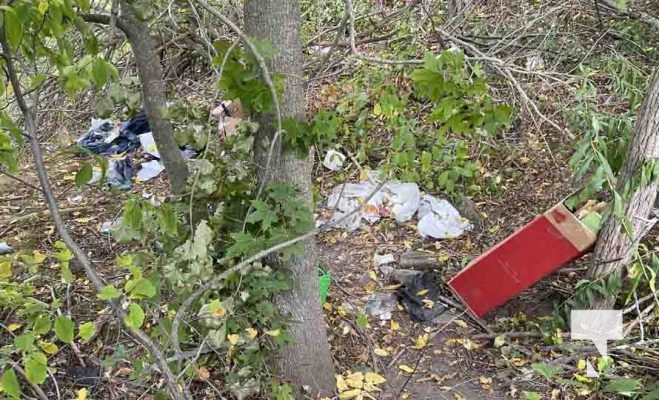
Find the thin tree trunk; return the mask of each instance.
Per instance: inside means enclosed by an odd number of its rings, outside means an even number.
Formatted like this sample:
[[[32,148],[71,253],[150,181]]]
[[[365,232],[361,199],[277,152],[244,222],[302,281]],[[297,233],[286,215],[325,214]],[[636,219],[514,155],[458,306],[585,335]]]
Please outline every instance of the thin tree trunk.
[[[147,24],[143,21],[139,20],[125,0],[121,1],[122,11],[121,18],[123,22],[120,27],[124,32],[131,45],[142,88],[144,106],[151,129],[167,175],[170,180],[173,193],[178,194],[183,192],[188,174],[187,166],[175,140],[171,123],[163,115],[163,109],[166,105],[166,94],[163,79],[163,72],[159,57],[155,49],[154,41],[149,32]]]
[[[317,259],[314,240],[304,242],[304,251],[287,262],[277,265],[290,273],[292,286],[291,290],[275,299],[280,310],[291,317],[289,331],[294,343],[282,350],[277,361],[280,376],[296,385],[310,387],[314,396],[317,392],[327,396],[335,389],[335,380],[322,309],[319,298],[318,276],[316,268]],[[245,0],[245,30],[247,35],[269,42],[273,46],[276,56],[269,64],[272,74],[281,73],[285,79],[285,88],[281,106],[283,117],[305,118],[305,91],[301,80],[303,61],[299,37],[300,15],[298,2],[289,0]],[[270,143],[274,135],[274,119],[271,114],[259,117],[260,127],[254,148],[259,180],[267,179],[277,182],[295,185],[304,192],[300,200],[312,207],[311,176],[312,158],[300,159],[293,154],[281,153],[280,146],[275,149],[269,171],[265,171]]]
[[[656,199],[659,186],[659,181],[655,180],[646,185],[626,189],[630,182],[638,176],[641,167],[650,163],[659,161],[659,70],[654,76],[644,103],[638,115],[633,136],[630,141],[625,159],[617,181],[617,190],[626,199],[624,213],[632,229],[632,237],[623,229],[622,222],[612,214],[607,219],[600,234],[594,250],[594,259],[595,265],[588,270],[588,275],[591,280],[604,279],[611,273],[620,275],[624,266],[630,262],[634,246],[648,231],[648,225],[647,221]],[[597,309],[610,309],[615,302],[615,296],[597,296],[591,307]],[[628,198],[623,195],[628,191]]]

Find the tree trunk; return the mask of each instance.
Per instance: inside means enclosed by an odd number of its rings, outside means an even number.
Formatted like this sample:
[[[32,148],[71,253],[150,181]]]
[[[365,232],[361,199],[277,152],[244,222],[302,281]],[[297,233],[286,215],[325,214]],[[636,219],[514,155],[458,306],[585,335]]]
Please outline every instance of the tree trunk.
[[[317,259],[314,241],[309,239],[304,245],[304,251],[287,262],[277,265],[290,273],[292,289],[274,300],[280,310],[291,318],[289,331],[294,343],[282,350],[276,363],[281,377],[297,385],[310,387],[314,396],[318,393],[329,396],[335,387],[332,359],[330,354],[322,308],[319,299],[318,275],[316,268]],[[279,73],[285,77],[285,88],[281,106],[283,117],[305,118],[305,91],[301,80],[303,61],[299,37],[300,15],[298,2],[289,0],[245,0],[245,31],[248,36],[269,42],[275,51],[275,56],[268,65],[273,75]],[[270,143],[275,133],[274,119],[272,115],[264,115],[259,118],[260,127],[254,146],[255,160],[260,181],[267,179],[296,186],[303,192],[301,200],[308,204],[311,212],[312,201],[311,192],[311,176],[312,158],[300,159],[293,154],[281,153],[281,146],[277,146],[270,165],[270,171],[265,171]]]
[[[166,94],[163,79],[163,72],[159,57],[155,49],[155,44],[149,32],[147,24],[143,21],[139,20],[125,0],[121,1],[122,11],[121,19],[123,20],[120,27],[124,32],[130,42],[142,88],[144,106],[152,133],[167,175],[170,180],[173,193],[179,194],[183,192],[188,174],[187,166],[175,140],[171,123],[163,117],[163,109],[166,105]]]
[[[611,273],[620,274],[624,266],[630,262],[634,246],[647,232],[649,227],[647,221],[656,199],[659,186],[659,181],[655,180],[646,185],[629,188],[629,183],[637,179],[640,170],[643,166],[653,162],[659,162],[659,70],[655,75],[650,86],[646,99],[638,114],[634,133],[630,141],[625,159],[617,181],[617,191],[622,194],[625,204],[624,214],[631,226],[633,240],[624,230],[621,221],[612,214],[607,218],[600,234],[594,250],[594,259],[595,265],[588,270],[588,277],[592,280],[604,278]],[[597,309],[609,309],[615,304],[615,296],[599,296],[591,307]]]

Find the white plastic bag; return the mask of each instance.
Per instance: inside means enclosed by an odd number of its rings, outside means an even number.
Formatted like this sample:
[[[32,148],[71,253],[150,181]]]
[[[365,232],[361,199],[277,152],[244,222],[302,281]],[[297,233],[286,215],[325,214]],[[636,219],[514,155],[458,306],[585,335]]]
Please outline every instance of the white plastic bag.
[[[461,217],[458,211],[446,200],[439,200],[430,195],[426,194],[422,198],[418,212],[419,221],[417,226],[420,234],[424,237],[430,237],[438,239],[443,239],[459,237],[467,230],[472,228],[471,224],[465,219]]]
[[[341,169],[346,158],[346,156],[339,152],[334,150],[329,150],[326,154],[324,159],[323,164],[326,168],[332,171],[338,171]]]

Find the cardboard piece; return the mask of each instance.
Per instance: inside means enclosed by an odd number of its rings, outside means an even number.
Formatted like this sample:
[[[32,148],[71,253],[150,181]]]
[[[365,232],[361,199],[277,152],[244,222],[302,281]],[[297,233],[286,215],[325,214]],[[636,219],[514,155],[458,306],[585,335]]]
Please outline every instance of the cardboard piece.
[[[474,315],[480,318],[502,304],[570,261],[585,253],[596,241],[597,235],[585,225],[561,202],[520,229],[510,236],[475,259],[449,281],[448,285]]]

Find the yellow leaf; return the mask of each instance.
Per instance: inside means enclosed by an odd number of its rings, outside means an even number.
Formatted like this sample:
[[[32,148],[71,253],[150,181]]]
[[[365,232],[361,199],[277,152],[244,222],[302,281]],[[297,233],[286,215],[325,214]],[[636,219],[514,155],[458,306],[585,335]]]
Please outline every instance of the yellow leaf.
[[[39,343],[39,347],[46,353],[50,355],[55,354],[58,350],[58,346],[52,343],[48,342],[40,341]]]
[[[265,334],[270,335],[268,336],[276,337],[280,335],[280,330],[278,329],[274,329],[276,330],[265,331]]]
[[[88,217],[82,217],[80,218],[76,218],[75,221],[81,223],[87,223],[92,219]]]
[[[208,369],[205,367],[200,367],[198,370],[198,374],[201,380],[206,380],[210,377],[210,373]]]
[[[416,293],[417,296],[423,296],[427,294],[429,290],[428,289],[424,289]]]
[[[239,335],[235,334],[229,334],[227,337],[227,338],[233,347],[234,346],[237,344],[239,337]]]
[[[38,264],[43,263],[44,260],[45,262],[46,256],[38,251],[35,250],[33,253],[34,261]]]
[[[374,115],[379,116],[382,114],[382,109],[380,103],[376,103],[374,106],[374,110],[373,111]]]
[[[337,309],[337,313],[342,317],[346,317],[347,316],[347,312],[343,306],[339,306]]]
[[[369,275],[370,279],[374,280],[372,281],[377,281],[377,276],[375,272],[371,270],[370,272],[369,270]]]
[[[374,351],[375,354],[379,356],[384,357],[389,356],[389,354],[386,350],[379,348],[375,348]]]
[[[491,233],[493,233],[493,234],[498,232],[500,228],[499,225],[495,225],[491,227],[487,230]]]
[[[342,400],[347,400],[354,399],[361,395],[361,393],[362,393],[360,389],[354,389],[352,390],[343,392],[339,394],[339,399]]]
[[[396,330],[400,329],[400,324],[392,319],[390,325],[390,329],[395,331]]]
[[[345,377],[345,381],[349,387],[351,387],[357,389],[362,389],[363,387],[364,380],[364,376],[362,372],[356,372]]]
[[[323,304],[323,308],[328,311],[332,311],[332,307],[331,303],[327,302],[324,302]]]
[[[591,381],[592,380],[588,378],[579,374],[575,374],[577,373],[573,374],[573,375],[577,381],[584,383],[590,383]]]
[[[0,265],[0,278],[9,278],[12,276],[12,272],[11,261],[7,260],[8,261],[1,262]]]
[[[41,0],[38,5],[38,10],[41,15],[44,15],[47,10],[49,6],[48,1],[42,0]]]
[[[251,339],[255,339],[258,335],[258,331],[256,329],[249,327],[251,328],[247,328],[246,330],[248,334]]]
[[[338,375],[336,375],[336,377],[337,389],[339,393],[343,392],[347,390],[348,390],[348,386],[343,377],[344,376]]]
[[[421,301],[424,305],[424,307],[428,309],[432,309],[433,308],[435,303],[433,300],[427,299],[422,299]]]
[[[405,400],[409,399],[410,395],[410,393],[406,391],[401,395],[401,399],[404,400]]]
[[[364,383],[364,387],[363,390],[368,393],[378,392],[382,390],[377,387],[377,386],[367,383]]]
[[[86,400],[88,393],[87,389],[86,388],[82,388],[76,392],[77,394],[76,400]]]
[[[438,257],[438,258],[440,262],[444,262],[448,261],[450,257],[445,253],[443,252],[442,251]]]
[[[365,382],[372,385],[377,385],[386,382],[386,379],[377,373],[367,372],[364,377]]]
[[[398,368],[403,371],[409,373],[413,373],[414,371],[414,369],[407,365],[403,364],[399,365],[398,364]]]
[[[584,359],[580,359],[577,364],[577,368],[581,370],[584,370],[586,367],[586,360]]]
[[[459,319],[458,319],[454,321],[455,324],[463,328],[467,328],[468,327],[467,323]]]
[[[18,323],[14,323],[7,325],[7,329],[11,332],[13,332],[22,327],[22,324]]]
[[[414,346],[417,349],[421,349],[427,346],[428,340],[429,340],[429,336],[426,332],[416,339],[413,340]]]

